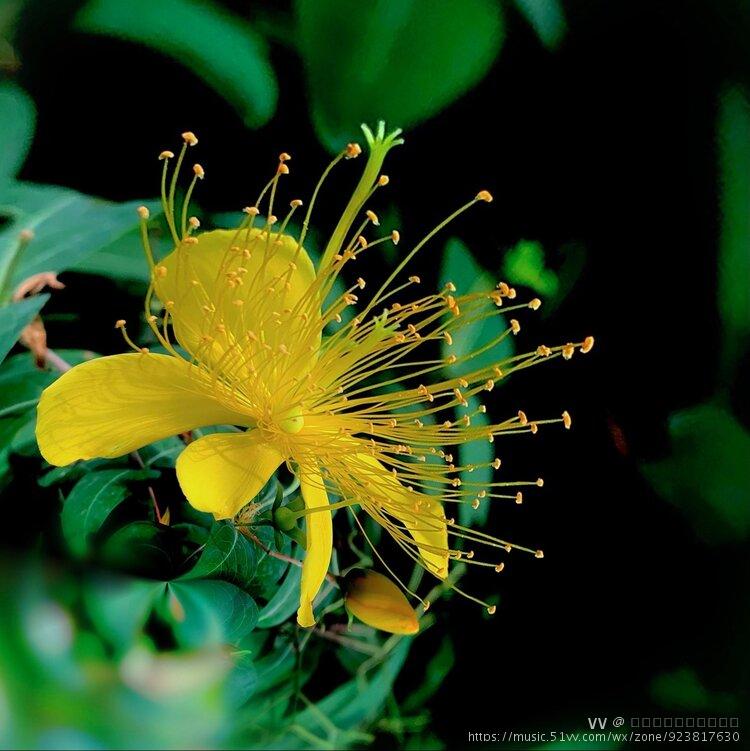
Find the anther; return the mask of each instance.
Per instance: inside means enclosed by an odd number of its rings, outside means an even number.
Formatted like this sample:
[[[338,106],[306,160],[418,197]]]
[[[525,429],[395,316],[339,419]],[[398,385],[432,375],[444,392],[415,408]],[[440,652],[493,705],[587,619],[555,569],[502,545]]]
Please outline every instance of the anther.
[[[489,191],[485,190],[481,190],[476,194],[475,200],[482,201],[489,203],[493,201],[493,197]]]
[[[544,482],[543,478],[539,477],[538,479],[537,477],[536,483],[537,487],[542,487],[544,486]]]
[[[378,217],[377,216],[373,211],[367,209],[366,214],[367,217],[373,225],[378,226],[379,226],[380,222]]]
[[[244,207],[242,211],[247,214],[251,216],[257,216],[260,212],[259,208],[255,206],[246,206],[248,207]]]
[[[116,321],[115,326],[116,329],[121,329],[125,327],[126,325],[126,320],[122,319],[120,319]]]
[[[366,283],[364,279],[360,277],[356,280],[357,285],[360,289],[364,289],[366,285]]]
[[[565,429],[570,429],[572,424],[572,419],[568,411],[566,409],[562,414],[562,418]]]
[[[524,411],[520,410],[519,410],[517,414],[518,419],[520,424],[524,426],[528,424],[528,420],[527,416]]]
[[[205,175],[205,172],[203,168],[200,164],[197,163],[193,165],[193,171],[196,176],[200,179],[203,179]]]
[[[350,159],[358,157],[362,153],[362,149],[358,143],[350,143],[346,145],[345,156],[346,159]]]
[[[475,511],[476,510],[479,508],[480,504],[480,502],[478,498],[472,501],[472,507]]]
[[[538,431],[538,424],[534,422],[533,422],[529,424],[530,432],[535,435]]]
[[[286,152],[282,152],[279,156],[278,158],[280,162],[285,162],[291,160],[292,157]]]
[[[493,468],[497,470],[499,469],[501,465],[501,461],[499,458],[495,458],[492,463]]]
[[[448,331],[444,331],[443,333],[443,337],[448,345],[452,345],[453,343],[453,339],[451,335]]]
[[[569,360],[573,357],[575,350],[573,343],[568,343],[562,347],[562,356],[564,360]]]
[[[452,292],[456,292],[456,286],[450,281],[446,283],[445,288],[447,291]]]
[[[543,550],[539,549],[534,552],[535,558],[540,559],[544,557],[544,555]]]
[[[197,245],[199,241],[197,237],[186,237],[181,241],[185,244],[192,245]]]
[[[523,495],[521,491],[517,491],[515,498],[515,503],[520,505],[523,501]]]
[[[492,391],[494,388],[494,382],[492,379],[488,379],[485,383],[484,387],[486,391]]]
[[[299,199],[295,199],[290,202],[290,207],[294,209],[301,207],[303,205],[303,201]]]
[[[496,613],[496,609],[497,609],[495,605],[492,605],[487,607],[487,612],[489,615],[493,615]]]
[[[156,266],[154,270],[157,277],[162,278],[166,277],[168,272],[167,271],[167,267],[163,265],[158,265],[160,266]]]
[[[413,275],[408,278],[409,282],[415,284],[420,284],[421,280],[419,276]]]
[[[400,240],[400,234],[398,230],[393,230],[391,234],[391,239],[394,245],[398,244]]]
[[[200,222],[198,218],[194,216],[193,216],[189,218],[188,222],[189,226],[193,229],[198,229],[196,228],[200,227]]]
[[[536,350],[536,354],[541,357],[548,357],[551,355],[552,351],[550,348],[544,345],[540,345]]]
[[[542,303],[542,301],[538,298],[534,298],[528,303],[528,307],[533,310],[537,310],[541,307]]]
[[[140,348],[139,349],[140,353],[144,354],[148,354],[150,350],[146,347],[142,347]]]
[[[287,165],[283,163],[280,163],[277,169],[277,174],[285,174],[283,175],[289,174],[289,169]]]
[[[505,564],[502,562],[500,563],[494,567],[495,572],[498,573],[502,572],[504,568]]]
[[[188,146],[194,146],[198,144],[198,140],[194,133],[190,131],[188,131],[181,134],[184,141]]]
[[[591,351],[594,345],[594,336],[587,336],[584,340],[580,348],[580,351],[585,354]]]
[[[137,209],[138,216],[143,220],[149,219],[150,214],[149,209],[145,206],[139,206]]]
[[[167,150],[163,150],[159,155],[158,159],[161,160],[169,159],[174,157],[174,153],[171,151]]]
[[[520,332],[521,328],[519,321],[516,319],[511,319],[510,323],[511,327],[511,330],[514,335],[516,335]]]

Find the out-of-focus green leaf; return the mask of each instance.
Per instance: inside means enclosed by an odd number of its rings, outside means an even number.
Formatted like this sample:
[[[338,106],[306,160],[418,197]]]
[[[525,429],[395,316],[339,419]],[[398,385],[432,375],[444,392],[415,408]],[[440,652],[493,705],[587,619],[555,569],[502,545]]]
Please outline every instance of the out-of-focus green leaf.
[[[432,697],[441,686],[452,669],[455,661],[455,652],[451,638],[446,636],[441,643],[437,652],[426,665],[423,679],[419,687],[402,701],[399,708],[403,714],[415,712],[424,707],[426,701]]]
[[[258,628],[269,628],[279,625],[291,617],[296,611],[299,605],[299,598],[301,575],[301,567],[294,565],[290,565],[282,583],[276,592],[266,605],[261,610],[258,624]]]
[[[217,5],[203,0],[161,0],[157,3],[146,0],[134,0],[124,3],[119,0],[92,0],[76,18],[76,28],[89,33],[108,35],[145,45],[162,53],[185,65],[234,106],[250,127],[260,127],[274,115],[277,99],[277,85],[264,40],[242,19],[231,14]]]
[[[157,477],[159,472],[144,470],[136,470],[125,468],[99,470],[86,475],[77,482],[65,500],[61,516],[63,534],[72,552],[76,555],[83,555],[88,551],[90,536],[98,531],[111,512],[126,498],[131,494],[126,482]]]
[[[475,494],[481,490],[487,488],[493,477],[493,468],[489,466],[495,457],[494,445],[487,438],[473,441],[459,445],[457,450],[460,465],[467,467],[476,467],[472,470],[464,470],[461,474],[462,488],[472,488]],[[460,525],[469,526],[481,526],[486,523],[489,513],[491,500],[485,498],[475,510],[470,503],[459,503],[458,508],[458,517]],[[474,414],[479,406],[479,401],[476,397],[468,399],[469,405],[467,412],[474,415],[472,419],[472,425],[489,425],[488,415],[481,413]]]
[[[476,262],[467,246],[457,238],[451,238],[445,246],[440,274],[440,284],[443,285],[450,281],[456,285],[458,294],[467,294],[480,291],[490,292],[495,285],[485,270]],[[442,347],[443,358],[453,354],[459,359],[488,344],[501,336],[507,327],[504,316],[500,314],[492,301],[487,298],[486,309],[490,315],[484,319],[465,326],[453,336],[453,345],[443,342]],[[453,377],[458,377],[466,372],[491,365],[511,356],[514,350],[512,339],[507,335],[503,340],[465,363],[445,366],[447,373]]]
[[[257,562],[256,548],[231,524],[224,522],[216,522],[196,564],[191,570],[181,577],[182,580],[213,578],[224,578],[244,588],[254,575]]]
[[[544,297],[553,297],[558,293],[559,283],[556,273],[545,267],[545,254],[541,243],[533,241],[521,240],[511,249],[506,252],[503,261],[503,274],[507,281],[513,284],[518,284],[528,287]]]
[[[89,581],[83,590],[87,611],[102,637],[120,651],[130,648],[147,619],[155,599],[165,586],[162,582],[137,579],[129,577],[100,576]]]
[[[523,14],[534,29],[543,45],[549,49],[554,50],[559,46],[566,33],[567,27],[563,8],[560,0],[515,0],[517,8]]]
[[[107,245],[103,246],[71,268],[81,273],[101,275],[124,282],[136,282],[146,286],[149,282],[151,273],[143,250],[140,229],[136,227]],[[150,231],[149,236],[152,252],[157,260],[171,251],[173,245],[171,239],[165,233]]]
[[[722,216],[718,287],[718,304],[723,326],[722,376],[729,380],[737,363],[750,343],[750,104],[740,88],[730,88],[722,95],[718,119],[719,165],[722,183],[721,202]]]
[[[747,471],[747,461],[750,456],[750,435],[727,410],[715,404],[703,404],[676,413],[669,419],[669,432],[671,440],[671,454],[663,460],[644,465],[643,471],[659,493],[681,509],[690,517],[698,534],[710,542],[745,539],[750,533],[750,475]]]
[[[158,577],[168,578],[172,576],[172,563],[163,542],[164,532],[158,525],[150,521],[138,520],[125,525],[112,534],[102,546],[101,557],[107,565],[127,572]]]
[[[296,0],[299,46],[308,79],[315,125],[321,141],[335,151],[354,135],[359,123],[385,119],[394,126],[410,127],[440,111],[476,84],[486,73],[502,46],[504,28],[500,5],[492,0],[383,0],[357,4],[355,10],[350,0]],[[335,29],[335,43],[331,42],[331,29]]]
[[[687,666],[673,671],[659,674],[652,680],[650,689],[652,697],[657,703],[670,709],[691,712],[714,712],[729,713],[737,709],[737,700],[730,694],[710,691],[703,685],[695,671]]]
[[[236,586],[228,582],[213,580],[195,580],[191,581],[170,582],[167,586],[168,608],[172,618],[173,629],[178,642],[185,648],[200,648],[210,644],[235,644],[254,629],[258,618],[258,608],[252,597]]]
[[[110,245],[138,225],[136,209],[143,201],[117,204],[90,197],[74,191],[17,183],[0,192],[1,211],[15,220],[0,231],[0,277],[10,269],[8,283],[12,286],[34,274],[47,271],[60,272],[75,266],[99,249]],[[16,257],[19,232],[23,229],[33,230],[33,238]],[[146,201],[145,205],[157,209],[155,204]]]
[[[49,295],[45,294],[28,298],[0,307],[0,362],[3,361],[20,336],[24,328],[31,322],[48,299]]]
[[[14,177],[23,165],[32,142],[35,124],[35,109],[33,103],[25,92],[11,81],[0,82],[0,182]]]
[[[270,555],[264,549],[257,549],[257,561],[253,575],[245,587],[250,593],[264,599],[271,599],[277,588],[277,583],[289,565],[288,563]],[[267,526],[255,527],[253,531],[267,549],[275,549],[275,542],[273,529]],[[284,537],[284,547],[279,552],[289,555],[291,548],[291,541],[288,537]]]

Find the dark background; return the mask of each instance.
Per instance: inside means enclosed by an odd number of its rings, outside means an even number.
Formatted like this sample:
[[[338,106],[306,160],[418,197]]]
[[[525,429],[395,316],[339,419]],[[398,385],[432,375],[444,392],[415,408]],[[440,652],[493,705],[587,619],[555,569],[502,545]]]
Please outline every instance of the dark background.
[[[543,562],[519,556],[500,578],[473,574],[465,584],[473,593],[499,592],[501,605],[493,619],[458,597],[438,609],[436,631],[452,633],[458,661],[431,702],[435,732],[451,745],[465,741],[466,732],[583,725],[587,716],[664,715],[649,689],[656,674],[691,667],[709,691],[748,694],[747,659],[737,659],[748,624],[743,583],[748,576],[747,546],[737,542],[709,546],[679,508],[663,500],[644,478],[639,465],[665,456],[669,449],[666,422],[670,413],[711,397],[721,332],[716,303],[717,247],[720,225],[715,127],[719,94],[726,80],[744,82],[749,74],[747,2],[566,2],[568,33],[559,50],[547,52],[518,13],[507,12],[507,40],[494,68],[478,86],[428,122],[409,130],[406,144],[390,155],[390,195],[400,211],[402,236],[415,237],[479,188],[490,188],[496,201],[471,213],[454,230],[494,274],[504,251],[523,238],[539,240],[550,250],[575,241],[587,251],[582,275],[553,316],[528,326],[530,343],[596,336],[594,353],[568,364],[536,369],[492,397],[495,411],[522,407],[539,415],[572,412],[574,430],[521,438],[499,452],[519,471],[545,476],[545,489],[524,505],[495,509],[489,523],[494,533],[545,550]],[[327,157],[310,126],[302,66],[294,51],[275,45],[271,57],[281,85],[277,116],[261,130],[249,131],[228,104],[184,68],[146,49],[113,39],[58,32],[67,14],[63,3],[44,24],[28,22],[18,35],[24,63],[17,76],[38,108],[37,135],[21,178],[59,184],[118,201],[154,194],[159,174],[153,157],[187,127],[198,133],[208,177],[198,199],[206,211],[239,208],[270,174],[279,150],[291,152],[295,190],[305,198]],[[104,353],[122,349],[111,324],[128,298],[112,284],[69,273],[64,279],[96,315],[81,315],[82,328],[47,326],[55,346],[85,346]],[[318,227],[332,226],[344,198],[333,189],[315,218]],[[438,276],[427,249],[419,269],[427,284]],[[748,406],[735,383],[731,401],[747,425]],[[434,647],[438,633],[417,643],[412,659]],[[399,685],[409,686],[411,663],[407,664]],[[338,177],[343,197],[352,173]],[[81,304],[58,300],[54,311]],[[248,13],[243,2],[231,2],[234,11]]]

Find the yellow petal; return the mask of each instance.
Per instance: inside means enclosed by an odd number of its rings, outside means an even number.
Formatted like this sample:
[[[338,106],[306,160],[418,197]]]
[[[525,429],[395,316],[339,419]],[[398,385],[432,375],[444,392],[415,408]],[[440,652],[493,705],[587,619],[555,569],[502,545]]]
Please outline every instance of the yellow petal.
[[[344,583],[346,608],[355,616],[369,626],[391,633],[405,635],[416,634],[419,630],[419,625],[414,611],[401,589],[387,577],[375,571],[354,570],[347,575]]]
[[[342,456],[341,461],[349,470],[366,488],[364,492],[370,497],[377,513],[379,507],[389,515],[400,521],[417,544],[421,560],[426,569],[440,579],[444,579],[448,573],[448,537],[444,511],[440,502],[427,496],[408,491],[401,483],[377,458],[365,453],[358,453],[350,456]],[[422,504],[415,510],[417,498]]]
[[[261,430],[252,430],[245,433],[216,433],[205,436],[188,445],[178,458],[176,465],[177,477],[184,494],[192,506],[201,511],[212,513],[218,519],[231,518],[259,492],[285,458],[276,447],[265,441]]]
[[[304,627],[312,627],[315,623],[312,605],[328,571],[332,553],[332,514],[328,511],[318,511],[304,516],[307,548],[303,563],[300,590],[300,604],[297,615],[297,622]],[[309,509],[325,507],[329,503],[322,477],[317,469],[307,466],[300,471],[300,485],[305,507]]]
[[[197,235],[195,244],[182,244],[158,264],[155,280],[157,294],[172,314],[176,337],[182,346],[203,362],[212,366],[231,368],[231,363],[221,356],[237,342],[247,351],[253,347],[253,339],[247,340],[248,332],[257,337],[264,331],[265,343],[275,349],[282,343],[289,349],[302,340],[304,323],[301,318],[294,318],[278,325],[271,318],[273,312],[284,315],[283,310],[293,310],[303,298],[310,299],[310,288],[315,279],[314,267],[307,253],[292,236],[272,234],[270,239],[257,228],[249,231],[215,230]],[[319,314],[318,306],[304,304],[294,313],[305,312],[311,318]],[[319,346],[319,332],[313,345]],[[305,350],[309,353],[308,343],[304,342]]]
[[[62,466],[80,459],[120,456],[157,440],[202,426],[214,424],[247,424],[248,417],[223,405],[212,396],[207,378],[199,369],[169,355],[132,353],[94,359],[76,366],[64,374],[43,392],[38,407],[36,434],[42,456],[50,463]]]

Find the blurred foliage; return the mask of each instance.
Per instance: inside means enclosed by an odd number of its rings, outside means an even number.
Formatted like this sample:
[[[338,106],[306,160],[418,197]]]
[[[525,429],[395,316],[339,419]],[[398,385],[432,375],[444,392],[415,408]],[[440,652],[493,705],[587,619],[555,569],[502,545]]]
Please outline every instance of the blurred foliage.
[[[38,395],[60,374],[54,365],[41,370],[16,341],[51,298],[47,293],[12,302],[18,283],[38,272],[75,270],[95,286],[105,281],[121,285],[135,302],[149,276],[137,245],[136,202],[112,203],[63,187],[18,180],[31,145],[36,121],[35,106],[16,80],[0,82],[0,484],[4,502],[36,520],[52,518],[26,547],[34,556],[17,555],[0,565],[0,746],[43,748],[231,747],[278,748],[365,746],[381,736],[403,748],[441,748],[428,708],[456,663],[459,639],[434,638],[411,667],[407,690],[399,679],[413,639],[388,638],[358,623],[346,631],[346,617],[332,587],[325,595],[322,633],[301,632],[293,623],[301,571],[266,551],[299,558],[299,552],[288,538],[279,548],[269,527],[256,529],[261,546],[232,525],[193,511],[184,502],[174,478],[174,462],[184,443],[177,437],[155,443],[132,456],[49,469],[40,461],[33,433]],[[291,54],[305,87],[288,95],[311,121],[316,139],[330,151],[357,135],[358,122],[383,118],[407,128],[440,116],[447,119],[490,71],[501,71],[518,18],[548,54],[564,48],[582,9],[560,0],[378,0],[367,5],[346,0],[295,0],[286,11],[270,3],[246,5],[192,0],[78,0],[61,4],[59,17],[46,3],[13,0],[0,9],[0,66],[13,77],[20,63],[13,32],[35,13],[46,39],[69,34],[122,40],[122,66],[140,45],[189,71],[229,105],[251,130],[284,125],[276,54]],[[697,337],[686,368],[714,372],[709,397],[673,412],[665,422],[665,450],[639,461],[645,479],[688,520],[701,544],[731,546],[747,541],[750,530],[750,486],[745,468],[750,451],[747,423],[732,394],[744,393],[750,331],[750,111],[746,54],[719,96],[715,131],[720,210],[716,305],[722,343],[717,358]],[[587,247],[577,241],[562,245],[521,228],[502,255],[454,237],[446,243],[436,276],[466,291],[493,284],[494,273],[545,298],[541,316],[576,298],[572,290],[586,273]],[[641,687],[658,707],[689,712],[736,712],[742,703],[737,694],[710,689],[715,677],[680,658]],[[750,20],[741,2],[722,3],[723,22],[744,39]],[[462,344],[491,342],[502,332],[501,317],[478,324]],[[488,441],[462,446],[461,465],[486,463],[495,455]],[[146,201],[152,212],[151,239],[159,255],[170,249],[154,202]],[[297,489],[280,475],[255,500],[262,505]],[[480,100],[485,118],[498,118],[497,138],[502,139],[503,100]],[[75,364],[97,355],[80,348],[52,350],[64,363]],[[462,525],[482,524],[490,508],[459,508]],[[488,349],[487,360],[514,353],[508,338]],[[454,686],[456,704],[473,707],[474,693]],[[619,169],[612,154],[596,155],[611,170]],[[587,53],[589,42],[580,33],[570,40]],[[639,354],[628,351],[619,365],[629,368]],[[439,148],[462,150],[466,143],[446,141]],[[480,469],[461,479],[482,482]],[[480,403],[473,397],[466,411],[474,413]],[[362,564],[370,554],[353,549]],[[606,42],[610,29],[596,28]],[[607,83],[621,97],[617,80]]]

